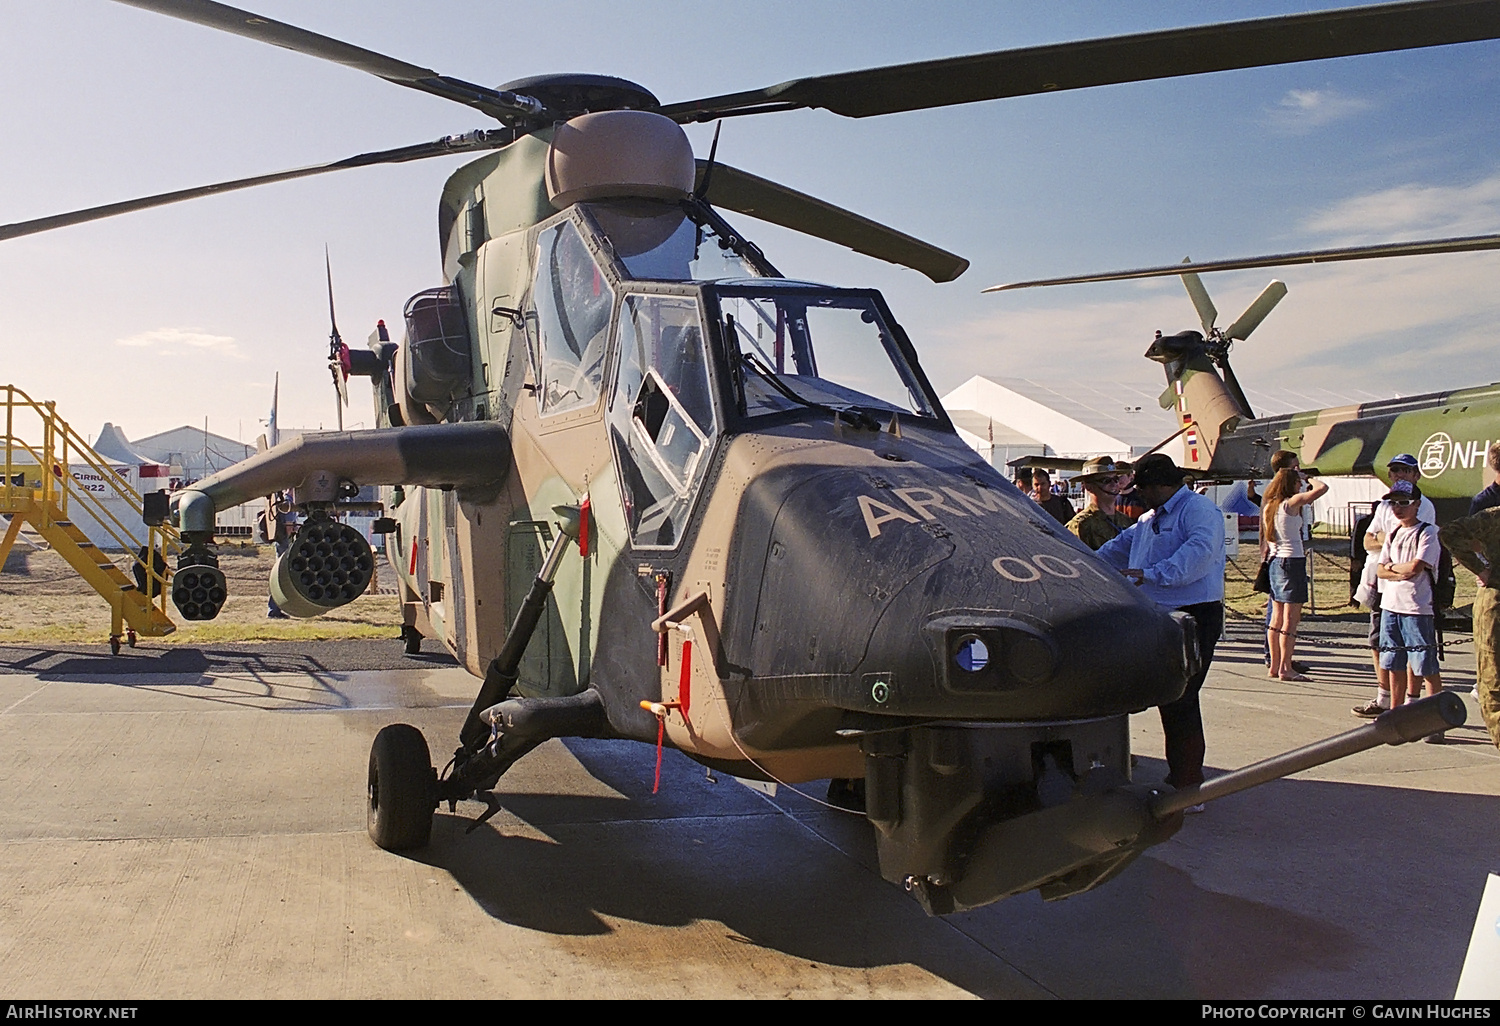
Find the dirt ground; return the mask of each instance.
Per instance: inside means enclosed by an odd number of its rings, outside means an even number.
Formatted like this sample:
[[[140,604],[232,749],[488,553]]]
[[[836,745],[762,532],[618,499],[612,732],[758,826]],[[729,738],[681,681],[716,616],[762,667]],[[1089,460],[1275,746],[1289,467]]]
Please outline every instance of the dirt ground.
[[[229,598],[216,620],[197,623],[181,620],[169,602],[167,610],[177,624],[177,631],[159,641],[170,644],[272,640],[330,640],[397,636],[400,628],[400,605],[395,594],[379,594],[381,559],[377,554],[377,578],[365,595],[346,606],[312,620],[267,620],[270,571],[274,561],[274,550],[270,545],[219,545],[220,566],[228,580]],[[0,571],[0,644],[40,642],[105,642],[109,636],[110,606],[55,552],[29,547],[19,540]],[[386,567],[386,581],[394,577]]]

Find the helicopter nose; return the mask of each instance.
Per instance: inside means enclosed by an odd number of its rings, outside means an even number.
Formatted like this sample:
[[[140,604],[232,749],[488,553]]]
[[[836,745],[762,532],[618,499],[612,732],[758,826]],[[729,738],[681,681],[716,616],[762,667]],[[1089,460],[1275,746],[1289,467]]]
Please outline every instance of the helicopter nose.
[[[845,471],[820,474],[781,494],[756,531],[755,504],[747,504],[746,524],[761,540],[742,549],[745,559],[764,552],[761,585],[749,623],[750,603],[729,602],[730,637],[749,641],[730,656],[767,687],[777,680],[804,698],[854,711],[923,717],[990,719],[1072,719],[1136,711],[1180,697],[1196,659],[1185,617],[1168,615],[1009,485],[983,485],[955,476],[942,480],[929,470],[919,485]]]

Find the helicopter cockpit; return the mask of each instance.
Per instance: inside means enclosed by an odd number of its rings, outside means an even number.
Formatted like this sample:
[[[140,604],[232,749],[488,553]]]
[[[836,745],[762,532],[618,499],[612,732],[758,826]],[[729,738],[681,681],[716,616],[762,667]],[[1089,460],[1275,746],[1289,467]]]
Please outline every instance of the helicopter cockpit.
[[[810,412],[869,427],[886,426],[893,415],[939,418],[938,405],[880,295],[872,290],[841,289],[781,278],[760,253],[702,204],[632,200],[582,203],[537,230],[531,301],[526,320],[541,418],[594,408],[607,390],[606,416],[632,543],[638,549],[675,549],[718,436],[766,418],[795,419]]]

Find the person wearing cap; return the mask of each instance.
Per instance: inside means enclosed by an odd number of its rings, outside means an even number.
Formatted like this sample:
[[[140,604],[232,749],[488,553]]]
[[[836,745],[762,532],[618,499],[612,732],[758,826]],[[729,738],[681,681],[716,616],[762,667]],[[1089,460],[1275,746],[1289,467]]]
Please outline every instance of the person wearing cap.
[[[1153,452],[1135,463],[1135,489],[1148,509],[1140,520],[1100,548],[1096,555],[1120,571],[1162,609],[1185,611],[1195,619],[1201,662],[1199,671],[1189,680],[1181,698],[1160,707],[1168,767],[1167,784],[1179,788],[1202,784],[1206,747],[1199,698],[1223,624],[1224,571],[1226,552],[1223,514],[1212,500],[1184,486],[1187,474],[1166,455]]]
[[[1132,469],[1129,463],[1117,462],[1106,456],[1096,456],[1085,463],[1081,474],[1073,479],[1081,485],[1088,497],[1084,510],[1067,522],[1066,528],[1092,549],[1096,550],[1130,526],[1132,520],[1116,512],[1117,497],[1130,486]]]
[[[1419,682],[1425,682],[1427,695],[1435,695],[1441,690],[1435,621],[1435,574],[1442,551],[1437,526],[1419,519],[1420,489],[1410,481],[1395,481],[1384,498],[1397,522],[1395,528],[1387,533],[1377,562],[1381,608],[1380,666],[1387,672],[1393,708],[1403,704],[1403,698],[1419,698]],[[1428,735],[1427,741],[1442,743],[1443,734]]]
[[[1475,574],[1479,584],[1472,609],[1476,670],[1475,694],[1486,727],[1494,743],[1500,748],[1500,590],[1500,573],[1494,572],[1495,563],[1500,560],[1500,508],[1488,507],[1441,527],[1440,541],[1458,563]]]
[[[1390,680],[1380,661],[1381,595],[1378,589],[1377,562],[1372,558],[1367,560],[1362,588],[1376,597],[1372,603],[1368,642],[1377,679],[1376,695],[1368,702],[1353,708],[1352,713],[1363,718],[1374,718],[1391,706]],[[1382,500],[1377,505],[1364,537],[1364,549],[1373,556],[1379,553],[1388,535],[1400,525],[1388,501]],[[1392,487],[1400,481],[1415,485],[1420,477],[1419,463],[1413,454],[1401,453],[1391,458],[1387,466],[1388,476]],[[1435,508],[1429,498],[1423,496],[1417,508],[1417,520],[1427,523],[1436,523]]]

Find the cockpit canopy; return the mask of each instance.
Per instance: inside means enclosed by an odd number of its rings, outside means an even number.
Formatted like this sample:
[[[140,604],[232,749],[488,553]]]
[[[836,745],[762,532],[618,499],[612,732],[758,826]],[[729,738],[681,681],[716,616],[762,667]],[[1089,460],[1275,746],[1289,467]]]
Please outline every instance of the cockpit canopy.
[[[632,543],[638,548],[675,548],[720,436],[763,422],[827,417],[868,427],[887,427],[894,416],[945,419],[907,340],[876,291],[836,288],[781,278],[756,248],[701,204],[632,200],[580,203],[537,229],[530,296],[524,310],[539,416],[583,415],[603,402]]]

